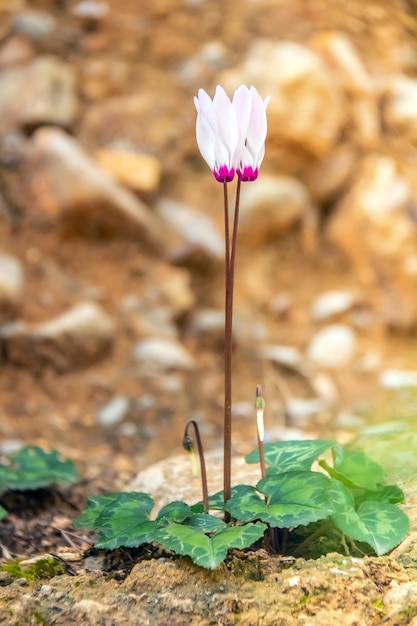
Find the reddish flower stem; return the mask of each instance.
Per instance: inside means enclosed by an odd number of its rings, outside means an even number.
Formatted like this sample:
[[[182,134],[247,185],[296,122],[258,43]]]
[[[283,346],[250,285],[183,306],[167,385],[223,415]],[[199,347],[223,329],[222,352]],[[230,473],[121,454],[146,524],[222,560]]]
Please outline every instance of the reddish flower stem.
[[[231,498],[231,465],[232,411],[232,354],[233,308],[234,276],[237,236],[241,182],[238,180],[237,186],[232,235],[231,242],[230,240],[229,213],[227,191],[227,185],[224,183],[224,205],[225,227],[225,330],[224,353],[224,503]],[[225,521],[229,521],[230,517],[227,512],[225,515]]]

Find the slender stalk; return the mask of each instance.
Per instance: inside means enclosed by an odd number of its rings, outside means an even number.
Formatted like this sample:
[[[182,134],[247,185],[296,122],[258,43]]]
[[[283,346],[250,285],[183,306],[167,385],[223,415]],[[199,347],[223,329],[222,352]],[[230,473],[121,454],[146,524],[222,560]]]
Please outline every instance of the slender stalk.
[[[225,229],[225,331],[224,354],[224,392],[225,396],[224,401],[224,501],[226,502],[231,497],[231,454],[232,420],[231,414],[232,404],[232,354],[233,310],[234,276],[239,210],[240,193],[241,183],[239,179],[237,185],[232,235],[230,243],[230,236],[229,215],[227,195],[227,186],[225,182],[224,187]],[[229,521],[229,516],[226,512],[225,521]]]
[[[224,466],[223,470],[224,492],[224,503],[231,497],[231,434],[232,430],[231,419],[232,373],[232,317],[233,295],[233,284],[231,280],[230,234],[229,219],[229,213],[227,189],[227,183],[224,183],[224,209],[225,231],[225,325],[224,348]],[[224,518],[226,522],[230,521],[230,516],[226,512]]]
[[[205,463],[204,453],[201,439],[197,422],[192,419],[186,423],[183,440],[183,446],[187,451],[192,453],[194,446],[192,438],[188,434],[189,427],[193,426],[197,443],[197,447],[199,456],[202,487],[203,504],[207,512],[209,507],[208,502],[208,494],[207,477]]]
[[[264,431],[263,414],[265,406],[265,402],[261,395],[261,386],[257,384],[256,391],[256,396],[255,405],[257,421],[257,436],[259,456],[260,461],[261,475],[264,479],[266,475],[266,467],[264,449]]]

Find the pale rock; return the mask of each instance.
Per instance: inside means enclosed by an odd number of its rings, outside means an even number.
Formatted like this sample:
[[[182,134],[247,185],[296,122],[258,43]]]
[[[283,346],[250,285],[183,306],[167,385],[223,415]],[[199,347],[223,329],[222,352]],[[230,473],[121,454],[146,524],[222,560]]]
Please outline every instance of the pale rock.
[[[112,176],[121,184],[136,192],[143,194],[151,194],[155,193],[159,186],[161,175],[161,163],[156,157],[143,153],[137,153],[114,149],[104,148],[95,152],[95,158],[101,168]]]
[[[25,290],[25,276],[23,267],[20,261],[15,257],[9,254],[0,253],[0,323],[10,320],[18,311],[22,302]]]
[[[119,59],[111,58],[99,58],[93,57],[85,59],[82,65],[79,80],[79,85],[81,93],[87,100],[96,101],[108,98],[124,92],[126,84],[130,81],[130,69],[128,63]]]
[[[399,583],[396,581],[392,581],[383,598],[383,603],[389,619],[396,617],[399,623],[403,616],[411,607],[415,608],[417,605],[417,582],[411,582]],[[407,623],[414,625],[417,624],[417,620],[413,619]]]
[[[374,148],[378,147],[380,139],[380,104],[376,98],[367,96],[357,96],[350,101],[350,119],[352,126],[351,137],[359,147]]]
[[[355,334],[350,327],[340,324],[335,324],[323,328],[312,337],[307,348],[307,355],[309,359],[319,366],[328,369],[335,370],[342,369],[348,365],[352,360],[356,352],[357,342]]]
[[[217,40],[206,43],[198,50],[196,54],[192,56],[183,63],[178,70],[178,74],[181,80],[188,84],[193,84],[197,83],[204,84],[204,79],[213,72],[217,73],[225,68],[227,62],[228,50],[224,43]]]
[[[328,291],[321,294],[315,299],[311,307],[312,316],[314,321],[320,322],[347,312],[359,302],[358,295],[357,293],[350,291],[341,291],[336,290],[332,291]]]
[[[115,330],[115,326],[111,317],[97,305],[93,303],[87,302],[78,305],[61,315],[46,322],[35,324],[29,324],[21,321],[7,324],[0,328],[0,340],[6,360],[16,365],[24,366],[35,371],[40,371],[44,366],[49,366],[59,372],[65,372],[85,367],[97,362],[107,356],[113,345]]]
[[[78,101],[75,84],[76,78],[74,69],[70,64],[53,55],[44,55],[36,58],[30,63],[7,69],[0,73],[0,131],[4,132],[17,127],[32,127],[43,124],[51,124],[67,127],[71,126],[75,119],[78,111]]]
[[[175,340],[160,338],[150,338],[141,341],[134,346],[133,351],[133,357],[139,365],[140,372],[144,375],[153,375],[162,374],[175,369],[192,371],[195,367],[194,359],[185,347]]]
[[[324,402],[318,398],[291,398],[286,402],[285,409],[285,413],[291,426],[300,427],[305,427],[310,423],[314,417],[316,422],[319,414],[324,414],[327,422],[327,408]],[[323,417],[319,420],[323,422]]]
[[[23,34],[30,40],[36,43],[42,43],[48,40],[54,33],[57,27],[57,19],[49,12],[38,10],[17,11],[13,16],[11,25],[13,32]]]
[[[128,330],[138,337],[150,337],[169,338],[174,339],[178,338],[178,330],[173,321],[172,311],[167,307],[157,306],[153,306],[144,301],[140,298],[132,294],[123,298],[120,308],[122,318]]]
[[[381,88],[384,97],[383,104],[383,118],[386,125],[389,130],[396,134],[402,134],[406,139],[417,145],[417,79],[408,77],[403,75],[394,75],[386,78]]]
[[[313,199],[321,203],[331,202],[344,191],[345,191],[355,170],[358,154],[356,149],[352,143],[343,143],[338,145],[327,155],[322,159],[314,161],[308,169],[305,175],[305,181]]]
[[[271,361],[281,366],[297,371],[303,371],[305,367],[305,360],[299,350],[293,346],[272,344],[270,345],[266,345],[261,348],[259,354],[261,358]]]
[[[60,220],[70,230],[93,236],[100,234],[137,238],[153,246],[159,246],[161,242],[161,228],[156,219],[147,206],[127,190],[122,187],[97,165],[74,139],[60,129],[52,128],[42,128],[37,131],[27,149],[23,170],[23,178],[25,185],[29,218],[50,224]]]
[[[24,36],[16,34],[12,36],[4,42],[0,49],[0,70],[17,65],[29,62],[35,55],[35,51],[32,45]]]
[[[401,389],[413,387],[417,387],[417,371],[412,370],[388,369],[380,373],[379,382],[382,388],[389,389]]]
[[[340,395],[334,379],[327,373],[321,372],[316,372],[309,377],[309,382],[312,389],[316,395],[328,408],[337,407],[340,400]]]
[[[168,458],[152,465],[138,474],[125,488],[130,491],[142,491],[150,494],[154,500],[156,510],[174,500],[179,500],[192,504],[202,499],[201,481],[200,476],[193,476],[189,457],[184,451],[184,454]],[[223,448],[204,452],[206,464],[210,469],[207,476],[209,493],[213,494],[223,489]],[[260,470],[257,464],[252,465],[246,464],[244,457],[233,457],[232,458],[232,473],[235,484],[254,484],[260,479]]]
[[[146,284],[144,290],[143,297],[150,305],[167,307],[171,310],[173,318],[177,318],[190,310],[195,305],[195,297],[191,283],[191,276],[187,269],[160,264],[150,270],[146,276]]]
[[[129,413],[131,406],[129,398],[123,395],[118,395],[114,397],[97,412],[97,420],[98,424],[108,427],[120,423]]]
[[[169,255],[172,260],[178,262],[199,263],[206,265],[208,261],[216,263],[223,260],[224,254],[224,241],[212,220],[206,215],[185,204],[175,201],[169,198],[161,198],[156,205],[156,212],[163,222],[168,226],[175,235]]]
[[[268,108],[268,139],[274,142],[283,142],[299,146],[307,152],[319,157],[327,153],[335,144],[345,123],[345,100],[343,90],[320,57],[316,53],[297,43],[266,40],[256,40],[248,50],[246,58],[238,68],[224,73],[219,82],[229,89],[236,89],[242,82],[249,85],[254,83],[263,97],[270,95],[271,99]]]
[[[74,5],[71,10],[71,12],[75,17],[79,18],[88,22],[92,21],[95,22],[101,21],[109,12],[109,5],[107,2],[103,2],[96,0],[82,0]]]
[[[308,191],[306,187],[301,182],[294,178],[281,176],[262,176],[255,184],[246,186],[240,201],[239,228],[239,239],[242,243],[256,247],[275,239],[286,232],[305,217],[312,209]]]
[[[199,310],[194,316],[190,325],[189,333],[192,337],[196,337],[201,345],[212,348],[218,347],[224,344],[224,332],[225,318],[224,311],[220,309],[207,308]],[[234,323],[233,334],[235,335],[236,332]]]
[[[350,261],[360,281],[368,290],[373,289],[378,300],[377,308],[379,313],[387,324],[400,328],[409,328],[417,325],[417,303],[414,296],[417,285],[417,259],[416,250],[417,226],[411,210],[414,200],[410,182],[399,170],[395,161],[387,156],[373,156],[364,160],[358,172],[356,180],[350,191],[337,207],[328,225],[327,235],[331,242],[343,252]]]
[[[333,31],[321,33],[312,41],[313,48],[318,52],[349,96],[348,103],[348,109],[353,127],[351,134],[359,145],[369,147],[375,145],[380,135],[380,117],[378,96],[374,79],[367,70],[358,52],[350,38],[344,33]]]
[[[313,39],[312,44],[315,51],[318,52],[325,62],[336,75],[345,90],[350,93],[362,95],[367,94],[372,95],[376,89],[372,77],[366,68],[360,56],[358,51],[349,37],[345,33],[334,31],[320,33],[320,34]]]

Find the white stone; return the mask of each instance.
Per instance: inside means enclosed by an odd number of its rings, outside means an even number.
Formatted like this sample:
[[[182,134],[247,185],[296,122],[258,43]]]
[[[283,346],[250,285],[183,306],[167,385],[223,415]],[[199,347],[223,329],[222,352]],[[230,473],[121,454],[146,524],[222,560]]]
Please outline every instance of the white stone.
[[[302,219],[310,210],[312,205],[307,188],[295,178],[282,176],[271,176],[263,175],[255,184],[246,186],[240,201],[239,226],[239,240],[255,247],[263,244],[285,233]]]
[[[98,411],[97,418],[98,423],[103,426],[111,426],[117,424],[125,418],[129,411],[131,405],[130,400],[126,396],[118,395],[113,398]]]
[[[380,374],[379,382],[382,388],[389,389],[401,389],[409,387],[417,387],[417,370],[407,370],[391,369],[387,369]]]
[[[27,198],[28,213],[31,218],[48,223],[59,219],[65,222],[67,228],[83,233],[96,233],[104,232],[108,235],[140,238],[155,246],[161,246],[161,225],[147,206],[100,168],[73,137],[58,128],[43,127],[36,131],[28,148],[27,155],[24,165],[23,175]]]
[[[190,256],[196,251],[202,253],[212,260],[219,260],[224,258],[224,240],[210,218],[202,213],[185,204],[177,202],[169,198],[161,198],[157,204],[156,209],[157,213],[168,226],[179,236],[179,240],[175,244],[176,254],[179,256]]]
[[[272,95],[268,108],[268,135],[270,139],[300,146],[305,150],[317,156],[322,156],[334,145],[345,123],[345,100],[343,90],[321,58],[316,53],[297,43],[287,41],[257,40],[250,47],[242,64],[234,70],[226,72],[220,78],[219,82],[231,90],[237,88],[242,82],[249,85],[254,83],[263,97]]]
[[[311,307],[312,316],[315,321],[323,321],[346,312],[356,304],[358,300],[357,294],[349,291],[328,291],[321,294],[316,298]]]
[[[312,338],[307,349],[307,355],[316,365],[330,369],[341,369],[348,365],[355,355],[356,349],[356,336],[350,327],[339,324],[335,324],[326,327],[317,332]]]
[[[194,369],[194,360],[190,353],[180,343],[170,339],[150,338],[137,343],[133,350],[133,357],[142,367],[141,372],[145,374],[159,374],[173,369],[188,370]]]
[[[25,289],[25,277],[23,267],[20,261],[14,256],[0,252],[0,320],[4,321],[12,316],[18,309],[22,301]]]

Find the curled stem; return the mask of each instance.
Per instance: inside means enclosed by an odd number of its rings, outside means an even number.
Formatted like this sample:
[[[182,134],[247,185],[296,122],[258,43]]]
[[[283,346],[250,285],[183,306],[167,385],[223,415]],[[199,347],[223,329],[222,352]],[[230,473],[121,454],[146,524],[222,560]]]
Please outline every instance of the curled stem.
[[[194,443],[188,432],[190,426],[193,426],[196,440],[200,464],[200,468],[202,487],[203,502],[206,512],[209,508],[208,501],[208,495],[207,478],[204,454],[202,443],[197,422],[191,419],[186,423],[183,440],[183,446],[186,451],[193,454],[194,448]]]

